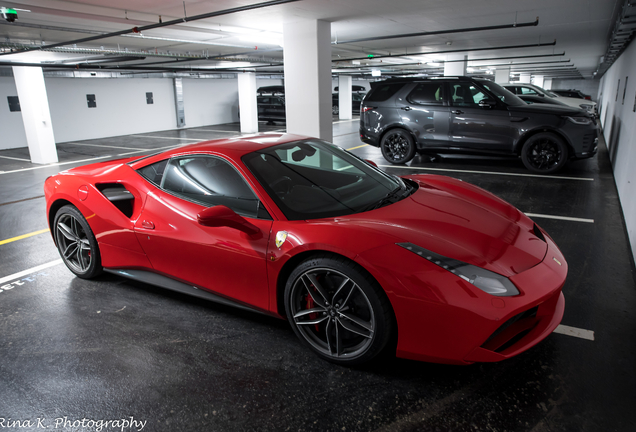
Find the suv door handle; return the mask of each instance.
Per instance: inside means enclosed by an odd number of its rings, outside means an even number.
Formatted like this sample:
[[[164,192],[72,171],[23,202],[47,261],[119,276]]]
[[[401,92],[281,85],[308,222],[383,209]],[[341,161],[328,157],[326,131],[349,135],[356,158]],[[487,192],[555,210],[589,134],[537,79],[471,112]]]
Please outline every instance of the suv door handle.
[[[464,113],[464,112],[460,110],[456,110],[451,112],[454,114],[459,115]]]
[[[401,107],[402,110],[409,111],[413,109],[409,106],[408,106]]]

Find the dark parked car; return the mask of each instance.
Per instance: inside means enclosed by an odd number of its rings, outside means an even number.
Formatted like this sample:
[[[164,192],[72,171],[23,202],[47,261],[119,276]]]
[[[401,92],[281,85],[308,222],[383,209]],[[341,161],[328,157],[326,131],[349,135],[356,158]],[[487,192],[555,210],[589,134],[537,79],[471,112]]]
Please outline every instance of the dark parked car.
[[[367,90],[364,86],[358,85],[352,85],[352,92],[366,92]],[[339,87],[337,85],[334,89],[334,92],[338,92],[339,91]]]
[[[258,121],[266,121],[269,123],[274,123],[275,121],[282,122],[286,121],[284,86],[280,85],[273,86],[260,87],[257,91],[257,103]]]
[[[357,93],[352,93],[352,112],[356,114],[360,113],[360,106],[365,95],[365,93],[359,93],[355,92]],[[332,112],[334,116],[339,114],[339,93],[332,93]]]
[[[372,88],[365,98],[361,107],[360,136],[363,142],[381,148],[384,157],[391,163],[400,164],[410,161],[416,153],[462,153],[519,157],[530,171],[547,174],[561,169],[569,158],[585,158],[593,156],[597,151],[598,136],[597,127],[592,116],[582,109],[570,107],[542,104],[528,104],[497,84],[484,79],[465,77],[445,77],[441,78],[396,78],[372,84]]]
[[[591,100],[591,96],[583,93],[579,90],[573,89],[565,90],[557,89],[559,90],[551,89],[551,92],[555,93],[560,96],[567,97]]]

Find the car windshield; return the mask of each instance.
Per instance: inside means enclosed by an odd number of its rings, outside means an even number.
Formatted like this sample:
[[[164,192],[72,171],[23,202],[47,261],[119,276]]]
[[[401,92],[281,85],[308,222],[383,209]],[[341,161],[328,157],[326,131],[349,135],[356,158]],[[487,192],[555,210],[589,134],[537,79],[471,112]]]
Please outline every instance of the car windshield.
[[[521,99],[508,90],[497,84],[493,82],[487,81],[480,81],[479,83],[503,102],[510,106],[522,106],[527,104]]]
[[[370,210],[399,201],[412,193],[417,188],[397,177],[391,176],[368,164],[342,149],[327,142],[313,139],[282,144],[245,155],[242,159],[245,164],[289,220],[301,220],[341,216]]]

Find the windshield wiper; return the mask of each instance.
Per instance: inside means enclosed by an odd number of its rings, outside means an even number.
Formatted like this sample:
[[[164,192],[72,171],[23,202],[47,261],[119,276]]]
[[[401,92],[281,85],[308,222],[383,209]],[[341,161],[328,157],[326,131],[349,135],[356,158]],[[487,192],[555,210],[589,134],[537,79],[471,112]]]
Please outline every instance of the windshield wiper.
[[[410,190],[407,186],[403,189],[402,187],[398,187],[388,193],[378,201],[369,205],[360,211],[363,212],[373,210],[396,202],[402,199],[405,194],[404,192],[409,192]]]

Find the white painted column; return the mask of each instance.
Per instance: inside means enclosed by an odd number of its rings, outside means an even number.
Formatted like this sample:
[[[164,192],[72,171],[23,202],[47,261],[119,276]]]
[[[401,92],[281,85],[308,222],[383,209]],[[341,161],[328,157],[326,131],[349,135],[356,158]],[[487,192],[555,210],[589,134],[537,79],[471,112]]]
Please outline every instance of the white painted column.
[[[542,75],[537,75],[533,76],[533,84],[539,87],[545,88],[544,87],[544,76]]]
[[[13,73],[19,99],[31,162],[39,164],[45,164],[58,162],[57,154],[46,90],[42,68],[36,67],[13,66]]]
[[[252,72],[246,72],[237,74],[238,80],[239,108],[240,120],[240,129],[241,133],[254,133],[258,132],[258,121],[256,85],[256,75]]]
[[[283,24],[286,118],[287,132],[315,137],[331,142],[333,140],[332,123],[331,66],[331,34],[329,22],[318,20],[302,20]]]
[[[448,55],[444,64],[444,76],[465,76],[467,67],[467,55]],[[455,61],[457,60],[464,60],[462,61]],[[452,61],[454,62],[447,62]]]
[[[344,120],[352,119],[352,77],[348,75],[339,75],[339,119]]]
[[[531,83],[531,74],[523,73],[521,73],[519,77],[519,82],[522,83]]]
[[[552,78],[546,78],[548,79],[544,79],[543,85],[542,87],[547,90],[551,90],[552,86]]]
[[[501,84],[510,82],[510,69],[511,68],[508,67],[504,68],[497,68],[495,71],[495,83]]]

